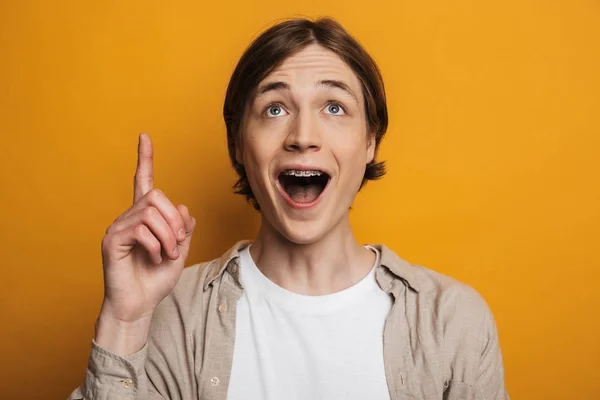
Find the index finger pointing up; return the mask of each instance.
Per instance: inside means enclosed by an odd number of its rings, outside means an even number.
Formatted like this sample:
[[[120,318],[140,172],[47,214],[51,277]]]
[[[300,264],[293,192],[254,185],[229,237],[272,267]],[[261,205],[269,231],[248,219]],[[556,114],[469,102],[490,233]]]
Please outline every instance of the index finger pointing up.
[[[138,158],[135,176],[134,177],[134,203],[135,203],[148,192],[153,189],[154,178],[153,167],[153,146],[150,137],[145,133],[141,133],[139,136],[138,149]]]

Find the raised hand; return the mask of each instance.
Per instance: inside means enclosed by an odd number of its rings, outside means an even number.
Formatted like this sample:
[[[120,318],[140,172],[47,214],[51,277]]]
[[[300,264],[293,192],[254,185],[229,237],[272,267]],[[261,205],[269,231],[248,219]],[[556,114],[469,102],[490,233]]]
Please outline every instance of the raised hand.
[[[162,191],[153,187],[153,148],[149,135],[141,134],[139,138],[138,151],[138,161],[134,181],[134,204],[118,217],[108,228],[102,242],[105,293],[101,311],[96,325],[96,342],[108,350],[121,355],[131,354],[141,348],[146,340],[149,324],[155,308],[173,289],[180,278],[189,250],[195,220],[184,205],[174,206]]]

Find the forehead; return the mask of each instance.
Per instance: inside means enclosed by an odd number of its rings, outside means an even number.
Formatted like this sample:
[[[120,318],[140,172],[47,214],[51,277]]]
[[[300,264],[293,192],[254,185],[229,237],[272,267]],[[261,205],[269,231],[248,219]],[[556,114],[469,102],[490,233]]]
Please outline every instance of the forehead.
[[[335,79],[343,82],[358,93],[360,89],[360,81],[352,69],[337,55],[333,52],[317,44],[311,44],[286,59],[259,83],[259,87],[266,83],[274,81],[283,81],[289,83],[293,91],[294,83],[301,84],[312,82],[315,83],[321,80],[328,79]]]

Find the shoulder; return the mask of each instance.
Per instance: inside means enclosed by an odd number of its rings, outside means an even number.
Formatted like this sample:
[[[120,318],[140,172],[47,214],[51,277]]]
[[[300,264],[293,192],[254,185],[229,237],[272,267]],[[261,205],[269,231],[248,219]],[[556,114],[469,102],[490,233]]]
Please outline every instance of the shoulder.
[[[421,316],[431,318],[438,345],[442,348],[453,375],[461,375],[465,381],[475,382],[483,354],[492,348],[497,346],[498,339],[495,321],[487,301],[475,288],[454,278],[428,268],[418,265],[414,265],[416,275],[424,288],[417,296],[422,298],[418,302]]]
[[[425,297],[434,305],[436,310],[440,313],[440,317],[465,319],[478,318],[482,318],[490,312],[488,304],[482,295],[472,286],[455,278],[449,276],[429,268],[420,265],[412,264],[416,277],[419,282],[422,289],[419,294]]]
[[[486,302],[480,293],[468,284],[430,268],[421,265],[410,263],[401,258],[392,250],[384,245],[374,245],[382,251],[381,263],[390,271],[391,275],[405,282],[422,304],[426,304],[434,310],[447,313],[460,311],[464,314],[475,315],[485,314],[489,309]]]
[[[494,321],[488,304],[482,295],[469,284],[425,266],[410,263],[404,260],[384,245],[379,245],[382,252],[385,265],[393,275],[406,283],[411,288],[410,295],[414,302],[415,311],[422,320],[430,321],[432,331],[441,336],[446,344],[460,346],[460,341],[469,340],[474,351],[481,350],[495,330]]]

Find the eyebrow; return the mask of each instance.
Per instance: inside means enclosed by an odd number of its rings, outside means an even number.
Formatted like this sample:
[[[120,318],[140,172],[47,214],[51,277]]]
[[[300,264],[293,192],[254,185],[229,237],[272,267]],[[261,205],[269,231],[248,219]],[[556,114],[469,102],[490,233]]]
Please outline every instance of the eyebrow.
[[[336,88],[340,89],[344,91],[352,97],[356,102],[358,105],[358,99],[354,93],[347,84],[341,81],[337,80],[323,80],[318,82],[318,86],[323,86],[332,88]]]
[[[275,81],[266,84],[258,89],[258,95],[261,95],[265,93],[270,91],[285,90],[291,90],[290,85],[284,82],[280,81]]]
[[[317,82],[317,86],[321,86],[340,89],[344,91],[348,94],[358,103],[358,99],[354,93],[347,84],[341,81],[337,80],[330,80],[322,80]],[[291,88],[289,84],[285,82],[281,81],[275,81],[266,84],[258,88],[258,96],[262,95],[270,91],[290,90]]]

